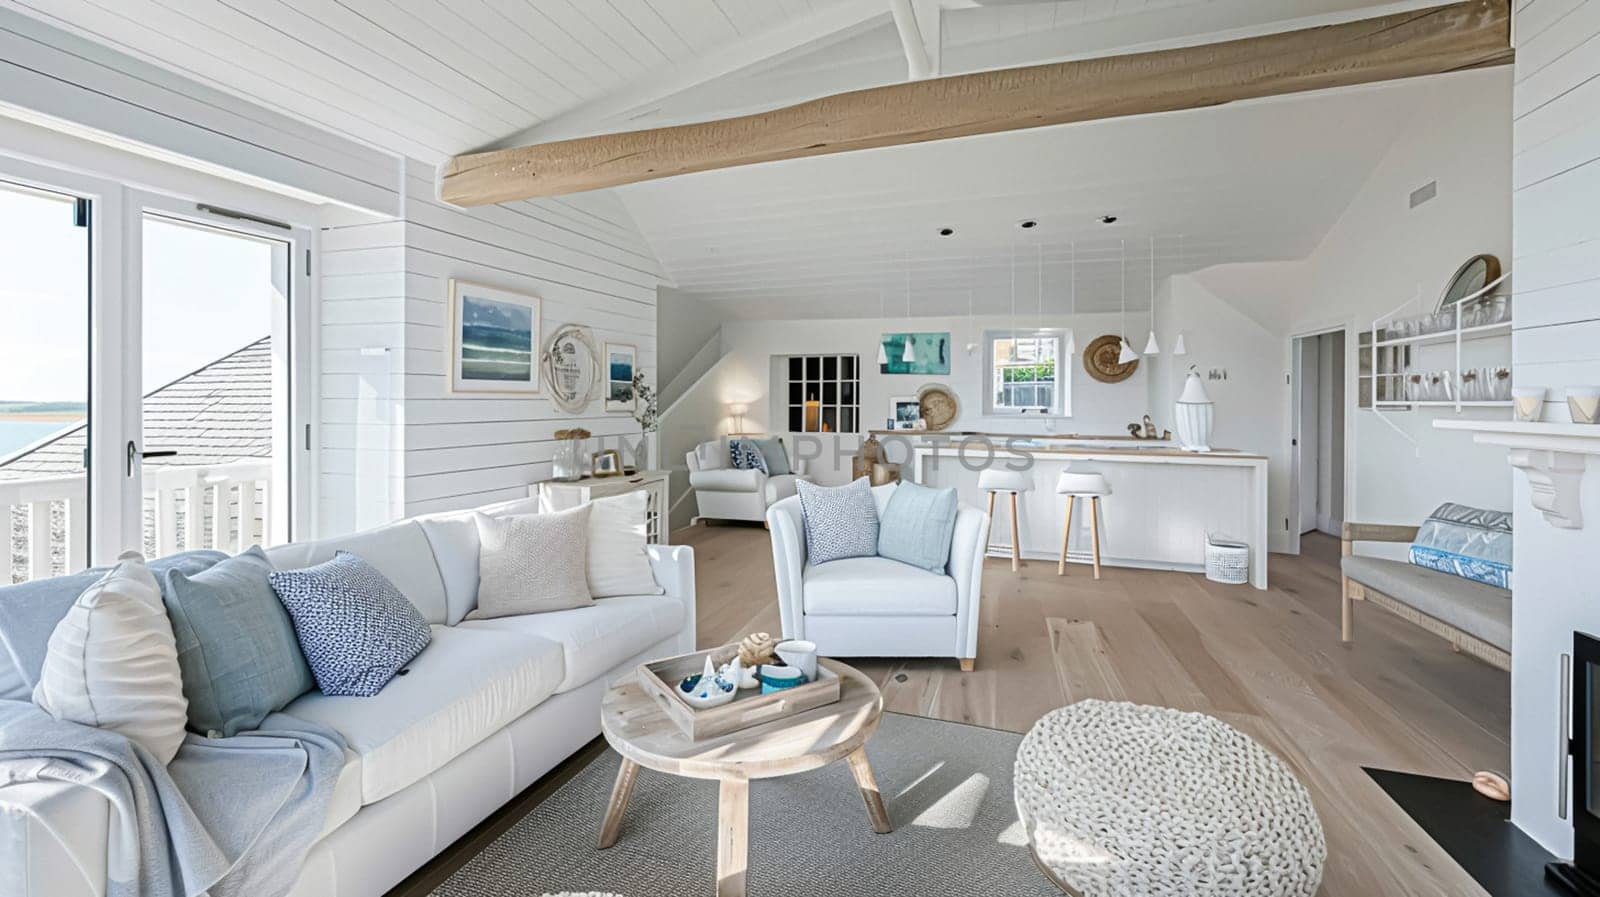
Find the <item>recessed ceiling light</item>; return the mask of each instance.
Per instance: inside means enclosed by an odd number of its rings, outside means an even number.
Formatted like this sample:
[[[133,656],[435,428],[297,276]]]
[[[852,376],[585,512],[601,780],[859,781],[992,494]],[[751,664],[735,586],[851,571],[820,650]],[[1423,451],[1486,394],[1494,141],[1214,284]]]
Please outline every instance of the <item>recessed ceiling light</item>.
[[[938,234],[942,237],[947,237],[952,236],[955,232],[953,228],[949,227],[942,227],[938,230]]]
[[[1117,215],[1107,214],[1100,216],[1099,222],[1105,225],[1111,225],[1116,223],[1119,219]]]
[[[1033,219],[1026,219],[1019,222],[1018,226],[1023,229],[1030,229],[1035,228],[1039,223]]]

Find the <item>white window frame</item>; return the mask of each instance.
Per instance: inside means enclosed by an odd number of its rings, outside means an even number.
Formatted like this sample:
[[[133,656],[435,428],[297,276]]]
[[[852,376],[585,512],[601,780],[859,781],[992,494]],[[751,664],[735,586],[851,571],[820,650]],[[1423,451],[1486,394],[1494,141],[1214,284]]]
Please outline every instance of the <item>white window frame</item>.
[[[1051,328],[1020,330],[996,329],[983,331],[983,363],[980,373],[984,415],[996,417],[1069,417],[1071,413],[1071,382],[1070,359],[1064,354],[1066,330]],[[994,379],[996,368],[995,341],[1014,338],[1021,339],[1038,338],[1051,340],[1055,343],[1056,373],[1054,400],[1051,406],[1009,407],[995,404]]]

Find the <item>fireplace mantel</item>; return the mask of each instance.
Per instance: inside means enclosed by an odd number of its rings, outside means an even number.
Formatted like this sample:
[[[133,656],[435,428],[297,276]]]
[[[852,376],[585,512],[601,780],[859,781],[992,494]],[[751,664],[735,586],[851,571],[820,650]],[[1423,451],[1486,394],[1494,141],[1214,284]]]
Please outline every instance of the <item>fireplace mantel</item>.
[[[1532,491],[1532,503],[1552,526],[1571,529],[1582,529],[1581,486],[1586,467],[1586,456],[1600,455],[1600,426],[1569,423],[1440,419],[1433,422],[1436,429],[1472,432],[1475,443],[1507,447],[1509,464],[1525,472]]]

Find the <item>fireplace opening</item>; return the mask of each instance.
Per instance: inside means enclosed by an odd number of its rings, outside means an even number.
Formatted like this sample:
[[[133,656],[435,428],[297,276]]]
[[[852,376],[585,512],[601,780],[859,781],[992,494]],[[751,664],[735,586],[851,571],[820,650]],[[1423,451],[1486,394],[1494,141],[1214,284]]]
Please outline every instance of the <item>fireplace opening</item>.
[[[1564,765],[1570,761],[1571,791],[1575,798],[1570,817],[1574,828],[1573,859],[1571,863],[1552,863],[1546,867],[1547,875],[1581,897],[1600,897],[1600,639],[1575,631],[1569,687],[1570,720],[1568,724],[1567,757],[1560,758]]]

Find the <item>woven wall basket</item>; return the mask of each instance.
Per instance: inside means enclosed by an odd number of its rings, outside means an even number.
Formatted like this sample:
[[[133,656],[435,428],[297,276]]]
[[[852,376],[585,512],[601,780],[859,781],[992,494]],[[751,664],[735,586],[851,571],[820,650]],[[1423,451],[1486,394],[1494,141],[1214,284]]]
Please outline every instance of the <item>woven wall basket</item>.
[[[1138,359],[1123,364],[1118,362],[1122,339],[1119,335],[1107,334],[1094,339],[1083,352],[1083,364],[1088,374],[1096,380],[1105,383],[1115,383],[1123,381],[1130,377],[1140,364]]]

